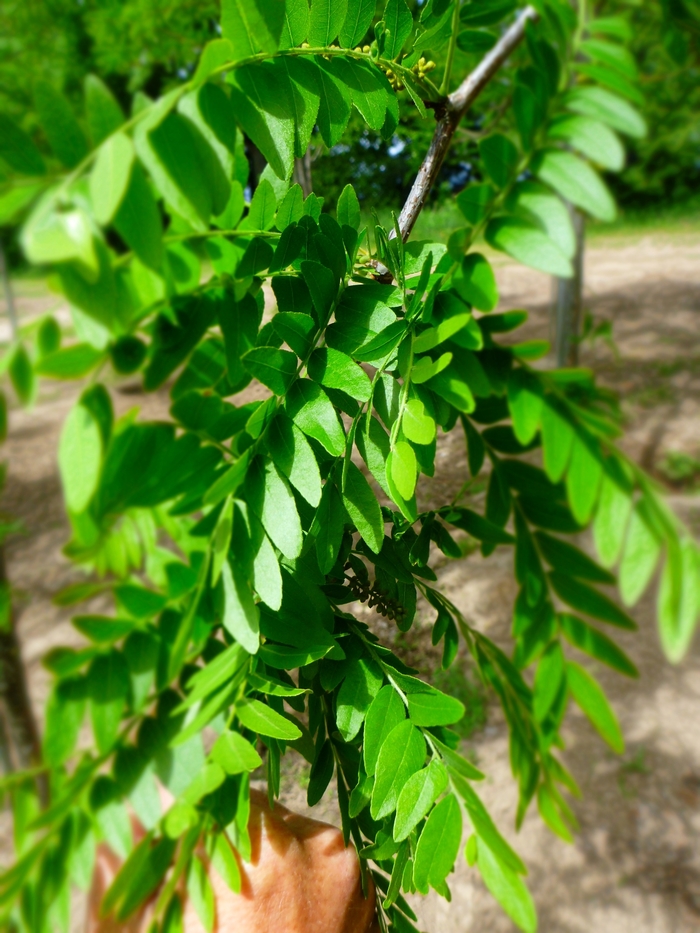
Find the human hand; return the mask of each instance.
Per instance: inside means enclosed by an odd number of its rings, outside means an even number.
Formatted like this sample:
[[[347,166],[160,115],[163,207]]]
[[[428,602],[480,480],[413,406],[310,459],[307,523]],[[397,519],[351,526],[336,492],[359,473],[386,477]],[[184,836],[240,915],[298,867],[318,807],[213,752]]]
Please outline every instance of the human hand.
[[[216,905],[216,933],[377,933],[374,889],[365,899],[361,891],[359,862],[354,848],[345,846],[341,832],[333,826],[295,814],[278,804],[270,811],[266,796],[252,789],[249,827],[252,854],[250,865],[239,860],[242,882],[241,894],[235,894],[213,868],[209,869]],[[151,919],[152,902],[125,924],[110,918],[98,920],[99,904],[120,866],[120,860],[103,846],[98,855],[89,909],[88,933],[146,933]],[[182,933],[205,933],[191,903],[185,899]]]

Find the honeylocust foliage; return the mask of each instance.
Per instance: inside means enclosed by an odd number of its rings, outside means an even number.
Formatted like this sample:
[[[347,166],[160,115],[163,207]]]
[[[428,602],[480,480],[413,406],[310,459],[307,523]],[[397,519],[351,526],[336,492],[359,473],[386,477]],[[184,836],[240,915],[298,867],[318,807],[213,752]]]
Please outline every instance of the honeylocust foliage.
[[[247,827],[250,773],[264,766],[270,800],[279,796],[281,757],[299,753],[311,766],[308,801],[336,792],[345,836],[376,883],[381,930],[414,930],[406,894],[434,890],[449,898],[449,878],[467,832],[466,856],[515,922],[527,932],[537,925],[521,859],[502,836],[477,794],[481,774],[460,752],[455,726],[465,709],[404,664],[351,609],[359,598],[405,633],[414,624],[419,599],[434,616],[432,637],[449,668],[463,641],[479,673],[499,698],[510,730],[510,763],[519,788],[518,825],[533,801],[553,833],[570,840],[576,822],[565,797],[578,789],[562,762],[560,728],[569,703],[576,703],[615,752],[624,747],[617,720],[586,658],[636,677],[635,665],[614,642],[615,630],[636,628],[629,612],[660,568],[657,617],[667,655],[679,660],[689,643],[700,604],[698,550],[645,475],[614,446],[621,429],[615,404],[584,369],[549,371],[534,365],[548,348],[512,335],[527,317],[522,311],[495,312],[499,297],[491,263],[475,245],[482,241],[533,268],[570,276],[575,241],[564,199],[602,221],[613,219],[616,207],[600,172],[624,165],[623,139],[646,131],[634,105],[636,72],[621,19],[583,21],[565,0],[542,0],[502,74],[503,115],[497,131],[480,141],[480,177],[456,197],[465,224],[445,245],[407,239],[365,221],[351,184],[334,206],[290,183],[293,163],[313,138],[336,146],[354,107],[370,127],[390,139],[404,110],[442,114],[447,100],[431,79],[430,52],[447,48],[446,91],[454,49],[486,53],[521,12],[512,0],[429,0],[412,15],[403,0],[389,0],[382,12],[362,0],[222,0],[222,36],[206,46],[192,78],[156,101],[139,94],[129,118],[94,79],[80,121],[54,88],[39,88],[36,108],[52,151],[41,152],[19,128],[3,122],[0,155],[13,174],[14,210],[31,208],[20,237],[28,260],[47,268],[71,307],[75,338],[66,342],[52,317],[24,330],[4,362],[21,403],[31,402],[39,378],[85,380],[85,387],[64,425],[58,456],[72,535],[65,552],[100,582],[79,584],[58,596],[65,606],[109,593],[114,611],[74,617],[86,647],[54,650],[45,661],[56,678],[46,712],[44,755],[51,782],[51,804],[41,811],[28,774],[4,782],[15,804],[16,863],[0,879],[0,905],[12,928],[37,933],[69,928],[71,886],[89,886],[97,842],[104,841],[125,861],[102,906],[123,923],[156,891],[154,930],[179,930],[183,884],[209,931],[217,914],[205,860],[239,891],[238,861],[251,858]],[[485,557],[500,547],[512,551],[518,587],[509,654],[475,629],[441,591],[430,562],[436,548],[452,559],[462,556],[455,530],[477,540]],[[456,499],[425,511],[420,478],[434,475],[437,436],[452,430],[464,436],[470,470]],[[115,415],[108,387],[126,374],[149,391],[169,387],[171,412],[162,422]],[[268,164],[251,196],[245,139],[256,145]],[[591,526],[598,561],[566,540]],[[481,476],[488,487],[482,511],[467,494]],[[161,811],[158,782],[176,799],[166,814]],[[136,846],[130,814],[141,820],[147,834]],[[238,394],[255,380],[261,388],[241,403]],[[618,576],[624,609],[610,596]]]

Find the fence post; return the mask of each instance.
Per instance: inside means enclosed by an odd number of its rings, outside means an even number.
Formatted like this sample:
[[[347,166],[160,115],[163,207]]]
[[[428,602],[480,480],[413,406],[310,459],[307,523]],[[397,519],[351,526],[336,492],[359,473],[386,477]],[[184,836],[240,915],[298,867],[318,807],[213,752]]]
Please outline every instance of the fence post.
[[[554,278],[553,283],[553,300],[552,313],[556,362],[558,367],[577,366],[579,359],[579,338],[581,329],[583,310],[583,283],[585,236],[585,219],[581,211],[569,205],[576,241],[576,249],[573,261],[574,274],[572,278]]]
[[[6,302],[8,316],[10,323],[11,335],[13,342],[17,339],[18,331],[18,325],[16,309],[14,302],[14,297],[10,280],[9,273],[3,241],[0,238],[0,276],[2,279]]]

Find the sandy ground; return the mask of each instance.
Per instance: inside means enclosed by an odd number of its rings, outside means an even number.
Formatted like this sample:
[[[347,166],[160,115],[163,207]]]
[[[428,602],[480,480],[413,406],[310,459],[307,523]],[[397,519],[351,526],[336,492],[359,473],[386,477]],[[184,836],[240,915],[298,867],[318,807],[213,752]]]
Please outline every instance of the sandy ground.
[[[581,786],[583,799],[572,804],[582,829],[570,847],[549,834],[535,813],[530,813],[519,836],[512,831],[516,796],[508,765],[506,729],[499,708],[490,701],[486,726],[471,737],[467,746],[488,776],[481,793],[498,823],[530,865],[530,884],[544,933],[689,933],[700,930],[700,652],[697,642],[684,664],[670,668],[659,651],[652,596],[647,596],[634,611],[641,629],[635,636],[623,632],[622,645],[641,669],[641,680],[631,682],[601,668],[595,670],[618,712],[628,742],[625,756],[615,758],[591,731],[582,715],[569,714],[564,759]],[[603,345],[582,347],[582,363],[594,367],[604,382],[620,393],[628,424],[624,447],[653,470],[667,451],[680,451],[700,459],[700,235],[646,235],[641,240],[594,240],[586,259],[586,306],[597,320],[612,320],[619,358]],[[19,628],[37,713],[44,702],[50,681],[39,660],[51,646],[77,642],[67,614],[50,604],[51,596],[77,576],[60,551],[67,538],[55,461],[57,436],[74,391],[58,385],[47,387],[31,412],[13,411],[6,455],[10,468],[2,509],[23,520],[27,532],[8,543],[9,572],[23,608]],[[442,566],[439,583],[471,621],[498,642],[507,644],[514,588],[510,553],[503,551],[485,561],[478,555]],[[435,933],[505,933],[516,929],[493,902],[474,872],[462,861],[449,881],[454,896],[451,905],[434,896],[416,905],[422,928]],[[527,338],[548,336],[549,278],[500,260],[496,262],[503,308],[528,308]],[[442,501],[459,487],[467,473],[462,442],[457,433],[440,445],[437,476],[423,487],[425,501]],[[18,305],[23,320],[59,305],[36,286],[21,284]],[[166,411],[166,398],[116,393],[120,412],[138,404],[147,418]],[[676,491],[672,500],[685,519],[700,535],[700,497]],[[285,781],[284,797],[286,804],[304,809],[304,794],[292,768]],[[321,806],[329,819],[334,820],[333,800]]]

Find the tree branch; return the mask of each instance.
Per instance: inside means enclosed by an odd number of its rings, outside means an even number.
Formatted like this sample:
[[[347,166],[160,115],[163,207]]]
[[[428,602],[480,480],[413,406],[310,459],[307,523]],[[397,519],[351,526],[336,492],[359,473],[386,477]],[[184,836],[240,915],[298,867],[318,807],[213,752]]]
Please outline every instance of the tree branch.
[[[521,12],[516,21],[478,66],[446,100],[443,113],[436,127],[432,142],[399,217],[399,225],[403,240],[407,240],[437,178],[457,127],[467,111],[516,47],[523,39],[528,21],[535,21],[539,14],[529,5]]]

